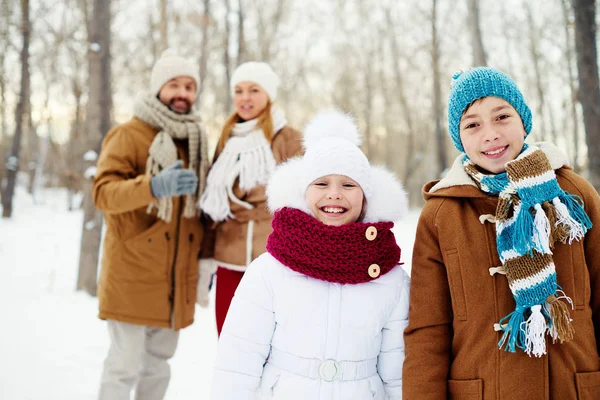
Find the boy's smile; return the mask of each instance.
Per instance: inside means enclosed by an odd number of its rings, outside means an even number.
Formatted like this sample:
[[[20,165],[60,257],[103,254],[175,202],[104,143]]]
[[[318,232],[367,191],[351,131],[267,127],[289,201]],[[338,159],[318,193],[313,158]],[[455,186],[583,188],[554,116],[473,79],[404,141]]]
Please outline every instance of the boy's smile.
[[[516,110],[505,100],[495,97],[485,97],[474,102],[464,113],[460,122],[460,136],[465,152],[474,163],[485,170],[495,174],[504,172],[506,163],[515,159],[521,152],[526,135],[520,116]]]
[[[355,181],[348,177],[341,175],[328,175],[317,179],[310,184],[305,195],[308,207],[315,217],[320,221],[327,225],[340,226],[352,222],[356,222],[359,218],[361,214],[363,205],[363,192],[359,185]]]

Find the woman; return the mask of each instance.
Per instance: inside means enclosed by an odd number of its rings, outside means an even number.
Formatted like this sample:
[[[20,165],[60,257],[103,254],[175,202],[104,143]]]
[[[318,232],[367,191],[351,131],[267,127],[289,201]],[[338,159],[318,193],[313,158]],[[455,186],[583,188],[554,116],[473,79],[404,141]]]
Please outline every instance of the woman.
[[[208,176],[206,189],[200,201],[201,210],[213,221],[214,235],[214,249],[213,262],[203,258],[200,263],[201,275],[205,277],[199,285],[198,302],[206,307],[208,300],[208,277],[217,266],[216,300],[216,321],[219,335],[233,296],[247,266],[253,260],[265,252],[266,240],[271,231],[272,216],[267,208],[265,186],[269,175],[276,165],[301,152],[301,136],[299,132],[288,126],[283,110],[272,103],[276,100],[279,79],[267,63],[249,62],[241,65],[235,70],[231,80],[231,90],[233,95],[235,110],[227,120],[222,131]],[[210,249],[203,249],[204,254],[211,254]]]

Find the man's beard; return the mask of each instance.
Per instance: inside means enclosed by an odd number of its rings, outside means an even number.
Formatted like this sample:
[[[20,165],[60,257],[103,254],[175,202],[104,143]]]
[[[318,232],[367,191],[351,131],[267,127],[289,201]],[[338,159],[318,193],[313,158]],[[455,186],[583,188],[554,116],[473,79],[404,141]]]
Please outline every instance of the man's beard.
[[[191,110],[192,106],[192,105],[187,99],[181,98],[175,98],[171,100],[171,101],[168,105],[169,109],[174,112],[178,114],[189,114]],[[182,112],[175,109],[173,105],[176,101],[184,101],[187,105],[186,110]]]

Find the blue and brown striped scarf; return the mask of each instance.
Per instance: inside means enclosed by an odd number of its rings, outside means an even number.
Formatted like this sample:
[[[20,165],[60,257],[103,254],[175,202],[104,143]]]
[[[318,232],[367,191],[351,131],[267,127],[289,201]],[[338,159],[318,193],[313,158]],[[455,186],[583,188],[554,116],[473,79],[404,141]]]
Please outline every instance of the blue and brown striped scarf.
[[[579,197],[566,192],[558,184],[555,173],[543,151],[535,146],[525,144],[521,153],[516,159],[507,163],[505,172],[494,175],[485,175],[465,154],[462,166],[483,192],[499,197],[495,218],[497,250],[508,280],[516,305],[515,310],[499,321],[503,334],[498,346],[514,353],[518,347],[529,355],[540,357],[546,353],[546,333],[555,341],[565,342],[572,338],[574,332],[567,305],[561,298],[572,305],[572,301],[561,289],[557,282],[552,250],[556,242],[569,243],[582,239],[592,224]]]

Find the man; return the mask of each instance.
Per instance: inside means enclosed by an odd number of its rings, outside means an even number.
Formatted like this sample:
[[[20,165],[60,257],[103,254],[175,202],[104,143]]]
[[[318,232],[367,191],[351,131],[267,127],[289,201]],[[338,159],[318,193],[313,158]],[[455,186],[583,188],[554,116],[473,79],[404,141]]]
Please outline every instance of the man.
[[[107,320],[111,344],[104,366],[99,395],[100,400],[130,399],[130,392],[135,389],[137,400],[156,400],[164,398],[170,376],[169,360],[173,355],[177,345],[179,330],[193,324],[198,276],[198,256],[203,238],[203,230],[196,205],[203,188],[208,167],[206,137],[199,115],[192,110],[198,91],[198,67],[167,49],[153,67],[149,94],[141,97],[135,102],[133,119],[108,131],[103,143],[93,189],[93,197],[97,208],[104,212],[106,229],[98,294],[101,319]]]

